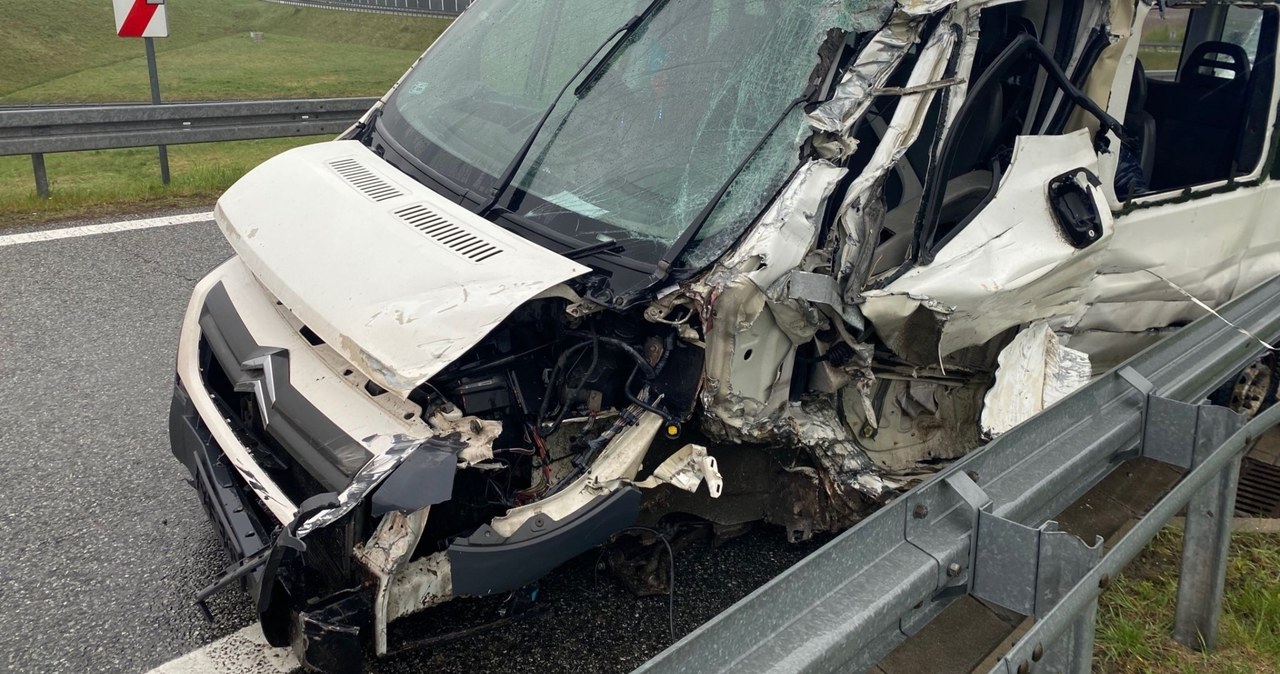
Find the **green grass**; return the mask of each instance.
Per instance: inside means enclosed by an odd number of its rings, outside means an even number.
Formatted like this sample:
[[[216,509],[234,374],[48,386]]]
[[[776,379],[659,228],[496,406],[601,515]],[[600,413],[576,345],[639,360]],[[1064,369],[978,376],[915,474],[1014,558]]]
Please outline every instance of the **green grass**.
[[[164,100],[216,100],[358,96],[381,95],[390,87],[416,58],[418,51],[366,46],[356,47],[279,34],[269,34],[263,42],[254,43],[247,34],[219,38],[168,52],[157,60]],[[95,102],[115,98],[125,100],[147,100],[150,96],[144,57],[74,73],[14,92],[3,99],[9,102]]]
[[[156,40],[162,92],[167,100],[215,98],[230,94],[254,98],[271,98],[302,91],[326,95],[375,95],[383,92],[448,25],[448,20],[298,8],[251,0],[169,0],[170,37]],[[4,0],[0,25],[0,103],[98,102],[144,100],[150,97],[141,40],[115,37],[111,3],[100,0]],[[256,44],[249,37],[250,30],[264,32],[265,40]]]
[[[308,137],[176,146],[169,147],[172,181],[167,187],[161,183],[155,147],[46,155],[52,195],[50,199],[41,199],[35,192],[31,163],[28,157],[0,157],[0,226],[16,226],[72,218],[136,213],[167,208],[194,206],[211,207],[217,196],[246,172],[263,161],[290,148],[327,139]]]
[[[1147,73],[1162,71],[1176,71],[1180,62],[1180,51],[1176,49],[1157,49],[1143,46],[1138,53],[1138,57]]]
[[[156,39],[162,95],[166,101],[359,96],[382,95],[448,24],[447,20],[299,8],[253,0],[168,0],[171,38]],[[36,196],[29,157],[0,157],[0,226],[33,223],[77,216],[134,212],[173,206],[211,205],[218,195],[250,168],[286,149],[317,140],[313,138],[170,146],[172,185],[161,185],[154,148],[46,155],[52,198],[47,201]],[[0,7],[0,104],[90,103],[150,100],[142,40],[116,38],[110,0],[2,0]],[[250,30],[265,33],[261,43],[250,39]]]
[[[1181,551],[1181,533],[1166,529],[1103,595],[1099,603],[1095,672],[1131,674],[1155,672],[1222,674],[1280,672],[1280,535],[1234,533],[1217,649],[1204,654],[1182,647],[1170,638],[1176,598],[1178,565]]]
[[[1154,8],[1148,15],[1142,29],[1142,36],[1138,56],[1147,71],[1173,71],[1177,69],[1189,19],[1189,9],[1165,9],[1162,17]]]

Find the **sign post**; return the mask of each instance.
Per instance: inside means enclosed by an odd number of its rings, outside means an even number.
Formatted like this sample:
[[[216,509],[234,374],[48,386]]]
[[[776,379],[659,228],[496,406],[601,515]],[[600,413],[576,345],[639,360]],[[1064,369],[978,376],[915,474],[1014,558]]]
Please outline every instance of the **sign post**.
[[[114,4],[117,34],[121,37],[144,38],[152,103],[161,104],[155,49],[153,39],[157,37],[168,37],[167,10],[164,0],[113,0]],[[162,182],[167,185],[170,181],[170,173],[166,146],[158,146]]]

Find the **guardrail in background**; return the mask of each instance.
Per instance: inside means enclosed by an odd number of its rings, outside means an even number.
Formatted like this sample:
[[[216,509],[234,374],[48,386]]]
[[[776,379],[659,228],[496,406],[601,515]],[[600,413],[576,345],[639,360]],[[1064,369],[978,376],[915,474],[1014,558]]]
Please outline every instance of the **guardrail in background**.
[[[44,154],[48,153],[317,135],[340,134],[377,102],[378,98],[338,98],[144,105],[127,104],[35,109],[27,108],[0,110],[0,156],[31,154],[37,191],[43,198],[50,196]]]
[[[446,17],[457,17],[477,0],[265,0],[272,3],[308,7],[313,7],[363,12]]]
[[[957,599],[967,594],[1035,619],[1030,629],[998,661],[992,673],[1090,672],[1097,598],[1103,588],[1183,506],[1188,509],[1173,638],[1195,649],[1213,648],[1222,599],[1230,523],[1242,454],[1251,441],[1280,420],[1280,404],[1267,410],[1246,426],[1240,414],[1200,402],[1265,351],[1253,335],[1270,341],[1280,335],[1280,278],[1252,290],[1220,310],[1225,320],[1207,315],[917,486],[637,669],[644,674],[700,672],[847,672],[868,670]],[[1144,457],[1187,469],[1181,481],[1103,555],[1101,539],[1088,543],[1058,529],[1052,519],[1127,460]]]

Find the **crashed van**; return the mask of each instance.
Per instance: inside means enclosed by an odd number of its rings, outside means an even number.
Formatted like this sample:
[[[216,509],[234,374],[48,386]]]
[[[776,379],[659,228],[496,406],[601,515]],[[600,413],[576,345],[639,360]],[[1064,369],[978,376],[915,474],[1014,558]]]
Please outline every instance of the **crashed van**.
[[[248,591],[270,643],[292,646],[307,667],[337,672],[359,668],[362,651],[389,652],[388,624],[453,599],[515,592],[577,555],[630,528],[692,518],[729,531],[755,521],[773,523],[791,541],[847,527],[918,479],[1039,411],[1103,370],[1280,271],[1280,198],[1273,176],[1278,7],[1269,3],[1198,3],[1158,6],[1135,0],[805,0],[481,0],[453,24],[374,108],[339,139],[289,151],[252,170],[219,200],[214,216],[236,254],[197,284],[182,327],[170,424],[173,445],[233,561],[199,598],[233,586]]]

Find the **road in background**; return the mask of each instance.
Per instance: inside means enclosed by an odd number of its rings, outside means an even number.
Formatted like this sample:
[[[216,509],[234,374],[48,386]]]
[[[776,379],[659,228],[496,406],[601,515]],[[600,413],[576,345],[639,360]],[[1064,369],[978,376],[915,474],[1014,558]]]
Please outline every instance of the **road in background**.
[[[231,254],[213,223],[204,221],[140,229],[100,225],[93,235],[0,245],[0,536],[0,653],[7,670],[29,672],[143,672],[252,624],[252,612],[246,599],[229,592],[210,602],[218,623],[206,624],[192,604],[193,594],[224,568],[226,560],[180,466],[169,453],[166,422],[179,324],[194,282]],[[597,573],[598,552],[591,551],[567,564],[541,583],[540,600],[547,613],[485,634],[371,663],[370,672],[627,672],[669,644],[667,597],[634,598],[606,573]],[[681,637],[817,547],[785,545],[781,530],[763,528],[717,548],[698,543],[676,554],[675,631]],[[472,600],[445,605],[393,631],[393,637],[460,627],[496,614],[498,600]]]

